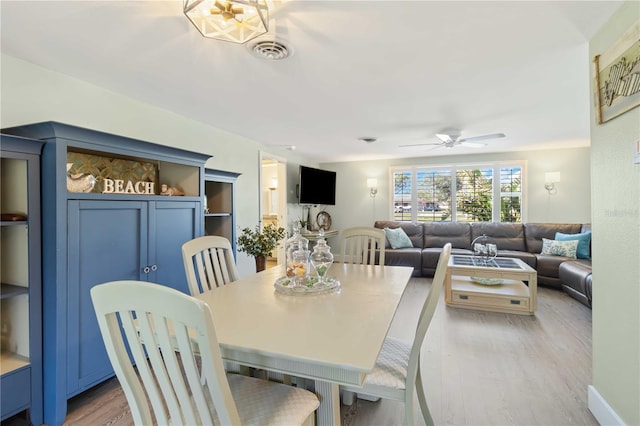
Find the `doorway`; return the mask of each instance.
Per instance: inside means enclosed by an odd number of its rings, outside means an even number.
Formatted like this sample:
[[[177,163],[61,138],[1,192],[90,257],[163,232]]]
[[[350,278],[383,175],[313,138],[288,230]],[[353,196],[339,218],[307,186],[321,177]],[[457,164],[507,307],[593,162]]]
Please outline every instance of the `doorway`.
[[[286,160],[266,154],[261,153],[260,184],[260,205],[261,223],[263,227],[272,224],[287,229],[287,220],[286,197],[287,192],[286,165]],[[277,265],[285,263],[284,245],[282,242],[267,260],[267,268],[273,267]]]

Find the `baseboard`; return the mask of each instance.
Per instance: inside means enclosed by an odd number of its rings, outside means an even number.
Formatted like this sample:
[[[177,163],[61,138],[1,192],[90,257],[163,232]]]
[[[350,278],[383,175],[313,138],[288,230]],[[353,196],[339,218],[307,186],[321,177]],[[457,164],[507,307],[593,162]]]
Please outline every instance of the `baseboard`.
[[[607,426],[626,426],[622,420],[606,401],[592,385],[588,385],[588,407],[600,425]]]

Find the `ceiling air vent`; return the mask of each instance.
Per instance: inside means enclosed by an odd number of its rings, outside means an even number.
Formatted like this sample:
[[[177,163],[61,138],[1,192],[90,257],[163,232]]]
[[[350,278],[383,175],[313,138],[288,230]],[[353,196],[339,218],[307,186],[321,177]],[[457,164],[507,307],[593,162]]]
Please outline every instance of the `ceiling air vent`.
[[[280,41],[274,40],[258,40],[249,45],[250,50],[254,56],[262,59],[271,60],[282,60],[287,58],[293,53],[292,50]]]

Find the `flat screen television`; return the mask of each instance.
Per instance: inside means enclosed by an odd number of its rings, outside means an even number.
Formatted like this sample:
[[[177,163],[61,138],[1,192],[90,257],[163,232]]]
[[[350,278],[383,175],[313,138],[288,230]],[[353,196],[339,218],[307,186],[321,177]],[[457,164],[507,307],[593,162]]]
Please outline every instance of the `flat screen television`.
[[[305,166],[300,166],[299,175],[299,204],[329,205],[335,205],[336,183],[336,172],[332,171],[318,169]]]

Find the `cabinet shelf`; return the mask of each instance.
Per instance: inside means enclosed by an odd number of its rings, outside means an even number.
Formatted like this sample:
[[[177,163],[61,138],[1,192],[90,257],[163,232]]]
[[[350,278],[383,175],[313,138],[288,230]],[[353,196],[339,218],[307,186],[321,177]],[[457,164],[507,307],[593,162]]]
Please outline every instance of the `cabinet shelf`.
[[[7,373],[12,372],[19,369],[30,365],[30,362],[28,358],[14,353],[4,351],[0,353],[0,374],[3,375]]]
[[[92,193],[77,193],[69,192],[67,198],[67,199],[80,200],[124,200],[155,201],[178,201],[182,202],[187,201],[201,201],[201,198],[197,196],[168,196],[160,195],[114,194]]]
[[[0,226],[4,227],[13,226],[23,225],[27,225],[29,223],[26,221],[2,221],[1,223],[0,221]]]
[[[26,287],[19,286],[11,284],[4,283],[0,283],[0,299],[5,299],[29,293],[29,289]]]
[[[235,173],[210,169],[206,169],[204,177],[205,183],[204,188],[205,206],[210,212],[204,214],[204,227],[205,235],[217,235],[229,239],[235,254],[235,184],[239,174]]]

